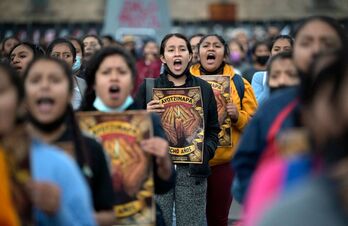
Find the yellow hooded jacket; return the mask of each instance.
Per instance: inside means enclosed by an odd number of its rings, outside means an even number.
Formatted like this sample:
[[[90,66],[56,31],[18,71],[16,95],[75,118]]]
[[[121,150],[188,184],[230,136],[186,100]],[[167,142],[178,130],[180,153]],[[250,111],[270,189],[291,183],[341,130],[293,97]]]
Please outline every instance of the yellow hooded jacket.
[[[4,150],[0,148],[0,180],[2,184],[1,183],[0,190],[0,201],[1,205],[0,218],[0,225],[13,226],[19,226],[20,224],[14,205],[11,194],[10,179],[9,173],[7,167]]]
[[[244,97],[242,101],[242,108],[241,110],[240,99],[237,90],[234,83],[232,79],[235,74],[233,67],[230,65],[226,64],[223,69],[223,75],[229,75],[231,78],[230,86],[231,98],[231,102],[237,106],[239,113],[239,117],[236,123],[232,123],[232,137],[231,139],[232,147],[218,147],[213,158],[209,162],[210,166],[219,165],[225,163],[230,162],[234,154],[241,135],[243,130],[253,115],[257,108],[257,103],[252,87],[248,81],[243,78],[245,88]],[[202,66],[199,64],[194,64],[190,69],[191,74],[195,76],[200,76],[201,74],[200,67]]]

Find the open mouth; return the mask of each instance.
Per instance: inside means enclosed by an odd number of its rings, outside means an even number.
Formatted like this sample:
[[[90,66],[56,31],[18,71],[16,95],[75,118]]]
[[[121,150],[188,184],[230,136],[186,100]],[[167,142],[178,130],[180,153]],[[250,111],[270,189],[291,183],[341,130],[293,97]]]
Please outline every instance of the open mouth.
[[[120,91],[120,87],[116,85],[113,85],[109,87],[109,92],[112,99],[117,99],[119,97]]]
[[[210,63],[214,63],[216,58],[215,54],[211,53],[210,52],[207,56],[207,62]]]
[[[19,71],[23,68],[20,66],[15,66],[15,68],[14,66],[15,70]]]
[[[37,103],[39,111],[44,113],[49,112],[51,111],[55,103],[54,99],[49,97],[42,97],[37,100]]]
[[[174,69],[176,70],[180,70],[182,67],[182,60],[178,59],[174,60]]]

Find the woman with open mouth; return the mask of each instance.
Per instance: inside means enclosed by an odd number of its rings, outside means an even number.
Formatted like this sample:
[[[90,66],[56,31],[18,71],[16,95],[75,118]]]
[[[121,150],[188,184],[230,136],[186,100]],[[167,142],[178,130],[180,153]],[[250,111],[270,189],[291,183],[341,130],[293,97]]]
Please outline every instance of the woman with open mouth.
[[[235,152],[235,149],[242,132],[254,113],[257,107],[257,103],[251,85],[243,78],[239,75],[235,73],[233,67],[225,62],[229,55],[227,45],[223,38],[217,35],[208,35],[203,37],[199,45],[199,50],[200,63],[192,66],[190,70],[192,74],[197,76],[204,75],[226,75],[230,76],[230,99],[226,106],[227,113],[231,120],[232,133],[231,140],[232,147],[218,147],[214,157],[209,163],[213,172],[208,178],[207,207],[207,218],[209,226],[217,225],[220,226],[227,226],[229,210],[232,200],[232,196],[230,190],[233,179],[230,162]]]
[[[95,214],[95,219],[98,225],[108,225],[112,224],[114,217],[112,209],[113,205],[112,199],[113,193],[111,179],[103,149],[99,143],[81,133],[78,125],[74,117],[72,106],[70,105],[72,94],[73,82],[70,67],[64,62],[54,58],[45,57],[35,60],[28,68],[27,72],[24,76],[25,89],[26,93],[29,119],[29,130],[33,136],[37,137],[49,143],[59,146],[77,162],[81,173],[84,177],[90,188]]]
[[[7,65],[0,64],[0,143],[4,153],[7,157],[7,164],[11,165],[10,172],[12,182],[11,193],[15,193],[16,201],[17,212],[22,225],[30,225],[35,223],[35,225],[95,225],[92,212],[92,205],[89,194],[89,191],[80,172],[75,162],[60,149],[43,143],[41,140],[31,137],[26,128],[26,121],[24,120],[23,107],[24,92],[22,80],[14,70]],[[22,212],[26,199],[31,202],[33,209],[29,209],[29,212]],[[29,157],[29,163],[23,162],[27,157]],[[29,200],[25,195],[29,194]],[[23,168],[27,165],[28,169]]]
[[[90,59],[87,70],[87,87],[84,100],[81,107],[81,111],[119,112],[123,112],[129,110],[135,110],[139,109],[135,104],[131,95],[136,74],[135,63],[130,55],[124,50],[120,48],[110,48],[103,49],[97,53]],[[174,181],[174,170],[168,152],[168,143],[165,139],[165,135],[159,119],[157,115],[153,114],[152,118],[154,137],[141,141],[140,146],[143,151],[153,156],[155,160],[154,163],[154,174],[155,194],[160,194],[165,193],[173,187]],[[140,167],[137,167],[132,170],[137,172]],[[159,225],[159,218],[156,223]],[[139,166],[143,163],[139,162]]]
[[[165,69],[163,74],[154,81],[154,87],[159,88],[180,88],[195,87],[199,86],[201,88],[202,96],[204,120],[204,136],[203,164],[176,164],[176,168],[177,174],[175,187],[169,192],[163,195],[158,195],[157,200],[164,214],[166,225],[172,225],[173,215],[173,206],[175,202],[176,226],[196,226],[206,225],[206,204],[207,178],[210,173],[210,168],[208,162],[214,156],[218,141],[219,126],[215,99],[211,86],[205,81],[192,75],[189,70],[189,66],[192,59],[192,51],[191,46],[187,38],[180,34],[168,34],[162,41],[160,49],[160,56]],[[164,106],[157,100],[152,100],[147,103],[146,97],[148,92],[146,82],[142,84],[136,97],[136,102],[143,108],[151,112],[164,113]]]
[[[40,56],[46,55],[45,54],[45,52],[41,47],[28,42],[22,42],[13,47],[9,54],[9,60],[12,67],[14,67],[21,76],[23,75],[27,67],[31,61]]]

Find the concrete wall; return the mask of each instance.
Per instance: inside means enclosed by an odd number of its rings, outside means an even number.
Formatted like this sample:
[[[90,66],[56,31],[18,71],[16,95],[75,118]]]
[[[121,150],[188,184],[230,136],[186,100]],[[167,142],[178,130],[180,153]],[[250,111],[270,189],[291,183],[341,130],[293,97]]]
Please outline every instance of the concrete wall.
[[[334,9],[327,9],[321,10],[313,8],[313,4],[314,0],[237,0],[226,0],[222,1],[214,0],[171,0],[170,3],[172,18],[176,20],[205,20],[209,19],[209,4],[220,2],[228,2],[235,3],[237,7],[237,18],[241,20],[258,20],[281,19],[295,19],[308,16],[314,14],[324,14],[339,18],[348,17],[348,0],[332,0],[333,5],[337,7]]]
[[[339,18],[348,16],[348,0],[332,0],[333,4],[337,8],[322,10],[313,9],[313,2],[319,0],[228,0],[169,0],[170,14],[174,20],[186,21],[205,20],[209,20],[209,6],[211,3],[224,2],[232,2],[236,4],[237,8],[237,19],[244,20],[258,20],[281,19],[294,19],[307,16],[316,13],[327,14]],[[33,13],[31,10],[31,0],[0,0],[0,22],[30,22],[34,21],[51,22],[103,22],[104,12],[105,0],[48,0],[48,6],[46,12]]]
[[[48,6],[46,11],[34,13],[31,9],[31,0],[0,0],[0,22],[30,22],[34,21],[51,22],[102,22],[104,17],[104,8],[105,0],[48,0]]]

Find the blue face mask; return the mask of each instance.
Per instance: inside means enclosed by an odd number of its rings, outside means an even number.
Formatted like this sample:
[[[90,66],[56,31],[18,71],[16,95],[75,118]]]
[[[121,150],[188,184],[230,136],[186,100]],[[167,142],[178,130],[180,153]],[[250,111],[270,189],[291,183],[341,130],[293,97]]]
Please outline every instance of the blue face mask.
[[[80,56],[76,56],[76,58],[75,62],[72,67],[72,70],[73,74],[77,72],[81,67],[81,58]]]
[[[105,105],[101,99],[97,96],[96,96],[95,100],[93,104],[93,105],[98,111],[105,112],[122,112],[126,110],[129,106],[133,104],[134,101],[132,97],[130,96],[128,96],[122,105],[117,108],[111,108]]]

